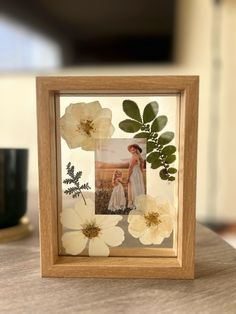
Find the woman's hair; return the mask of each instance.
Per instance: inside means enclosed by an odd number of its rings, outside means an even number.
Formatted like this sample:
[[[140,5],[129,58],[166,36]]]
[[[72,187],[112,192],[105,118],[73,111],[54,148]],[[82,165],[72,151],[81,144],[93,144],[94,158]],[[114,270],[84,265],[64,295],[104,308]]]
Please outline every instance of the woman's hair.
[[[136,153],[138,156],[140,163],[144,162],[144,161],[139,150],[137,149],[136,148]]]
[[[139,151],[141,153],[142,152],[142,148],[137,144],[132,144],[128,146],[128,148],[129,152],[132,147]]]
[[[128,148],[129,152],[132,147],[136,149],[136,153],[140,162],[141,163],[145,162],[144,161],[141,155],[142,150],[140,146],[136,144],[132,144],[128,146]]]

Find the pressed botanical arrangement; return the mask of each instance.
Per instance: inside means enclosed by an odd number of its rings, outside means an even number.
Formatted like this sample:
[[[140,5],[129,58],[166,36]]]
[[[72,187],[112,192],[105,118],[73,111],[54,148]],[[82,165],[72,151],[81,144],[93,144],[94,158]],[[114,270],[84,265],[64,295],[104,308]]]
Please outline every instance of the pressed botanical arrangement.
[[[176,97],[169,98],[169,109],[165,111],[166,105],[162,106],[163,97],[151,97],[151,101],[147,102],[150,97],[135,97],[127,99],[122,97],[111,97],[96,99],[90,97],[89,102],[80,97],[69,104],[70,99],[64,101],[59,123],[63,157],[63,149],[67,151],[67,160],[65,164],[62,163],[63,183],[62,188],[65,199],[60,216],[63,231],[60,240],[62,244],[62,254],[89,256],[103,256],[116,255],[110,248],[138,248],[173,247],[173,236],[176,223],[177,209],[175,205],[175,197],[176,177],[178,173],[178,166],[176,160],[177,148],[176,133],[176,114],[177,110]],[[153,196],[149,191],[152,185],[156,186],[157,191]],[[94,171],[94,179],[89,174],[92,167]],[[70,155],[77,164],[77,169],[70,159]],[[172,123],[169,123],[168,110],[171,114]],[[110,105],[103,107],[103,102]],[[116,114],[115,108],[121,112]],[[169,191],[165,197],[165,190]]]
[[[60,77],[37,77],[37,88],[38,148],[39,159],[40,216],[41,273],[45,277],[72,277],[151,278],[194,279],[195,214],[198,101],[199,78],[195,76],[111,76],[104,77],[86,76]]]
[[[176,160],[176,147],[172,145],[167,145],[172,141],[174,137],[174,132],[167,131],[160,133],[166,126],[169,118],[165,115],[158,115],[158,111],[159,107],[158,103],[155,101],[149,103],[145,106],[142,117],[137,105],[134,101],[128,100],[123,101],[123,109],[126,114],[133,119],[127,119],[120,122],[119,127],[126,132],[135,133],[134,138],[147,138],[147,154],[148,152],[147,160],[151,165],[153,169],[161,168],[159,173],[162,180],[174,181],[176,177],[172,176],[177,172],[177,169],[169,166]]]

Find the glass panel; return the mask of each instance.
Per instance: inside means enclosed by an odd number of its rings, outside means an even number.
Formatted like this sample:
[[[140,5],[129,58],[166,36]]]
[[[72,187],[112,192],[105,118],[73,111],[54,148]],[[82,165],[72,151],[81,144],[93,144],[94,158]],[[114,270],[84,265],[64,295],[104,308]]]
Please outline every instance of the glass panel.
[[[152,96],[148,95],[136,96],[129,95],[95,96],[60,96],[58,112],[58,146],[61,162],[59,166],[59,193],[61,197],[59,204],[59,225],[61,230],[59,234],[60,254],[64,255],[95,256],[174,256],[176,247],[176,231],[178,211],[178,129],[179,95],[168,96],[160,95]]]

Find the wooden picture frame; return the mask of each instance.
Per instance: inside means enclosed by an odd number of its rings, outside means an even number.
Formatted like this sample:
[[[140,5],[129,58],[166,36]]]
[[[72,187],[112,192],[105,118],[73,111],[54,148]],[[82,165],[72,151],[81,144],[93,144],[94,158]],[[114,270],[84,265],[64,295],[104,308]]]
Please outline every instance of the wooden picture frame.
[[[198,99],[199,78],[195,76],[131,76],[81,77],[36,77],[37,89],[38,148],[39,168],[40,214],[41,273],[43,277],[83,277],[152,278],[194,279],[195,216],[196,183],[197,139]],[[73,94],[86,95],[175,95],[179,96],[179,153],[178,200],[177,230],[175,240],[175,254],[166,251],[162,254],[161,248],[159,257],[150,255],[143,257],[121,256],[97,257],[75,256],[63,256],[59,254],[60,246],[58,239],[60,228],[58,213],[58,209],[61,205],[60,192],[58,188],[58,180],[61,179],[58,166],[60,162],[60,155],[58,149],[58,112],[57,108],[60,96]]]

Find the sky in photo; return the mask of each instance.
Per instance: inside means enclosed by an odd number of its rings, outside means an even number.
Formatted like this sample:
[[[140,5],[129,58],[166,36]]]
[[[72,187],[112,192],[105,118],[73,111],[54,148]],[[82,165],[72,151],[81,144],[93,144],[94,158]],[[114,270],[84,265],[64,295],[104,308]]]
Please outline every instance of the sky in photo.
[[[98,140],[97,142],[96,157],[96,161],[108,163],[126,163],[130,161],[131,155],[128,150],[128,146],[132,144],[138,144],[142,149],[142,158],[145,159],[146,157],[146,139],[133,139],[135,138],[127,139],[128,138],[120,139],[111,138],[113,139],[103,140]]]

